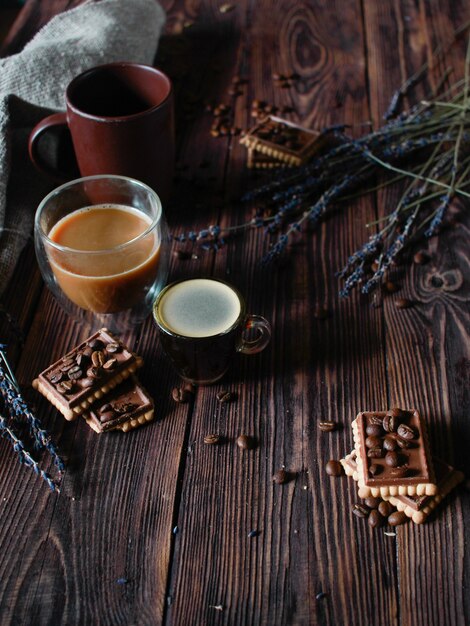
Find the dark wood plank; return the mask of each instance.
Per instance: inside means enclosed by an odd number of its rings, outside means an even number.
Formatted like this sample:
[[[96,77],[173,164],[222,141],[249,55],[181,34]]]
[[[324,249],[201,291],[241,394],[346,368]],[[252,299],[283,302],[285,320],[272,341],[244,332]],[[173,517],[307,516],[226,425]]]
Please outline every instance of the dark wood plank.
[[[198,390],[193,405],[174,406],[169,392],[178,381],[162,356],[151,319],[140,330],[123,335],[147,360],[141,378],[155,399],[160,422],[127,435],[96,436],[82,422],[66,423],[36,395],[38,412],[70,460],[59,497],[52,494],[17,463],[5,440],[0,440],[0,499],[4,522],[0,530],[0,610],[4,623],[65,624],[370,624],[464,624],[470,613],[464,586],[470,565],[464,542],[469,520],[468,498],[457,496],[425,527],[406,526],[390,538],[351,517],[350,506],[357,499],[351,480],[326,478],[323,467],[328,458],[338,458],[353,447],[349,423],[359,409],[400,404],[417,404],[431,421],[434,450],[468,472],[469,437],[468,268],[464,245],[469,228],[469,219],[461,216],[456,227],[429,245],[432,262],[399,275],[402,292],[420,303],[408,312],[397,312],[390,297],[379,310],[356,294],[347,302],[338,301],[335,271],[367,235],[364,224],[396,200],[396,191],[353,202],[314,234],[300,237],[283,269],[265,270],[258,263],[270,240],[256,230],[215,254],[196,252],[186,262],[172,257],[170,279],[210,273],[231,281],[245,293],[251,311],[266,315],[273,323],[273,342],[264,354],[238,358],[222,383]],[[236,139],[210,137],[211,115],[203,112],[207,101],[233,103],[237,126],[250,125],[249,107],[254,98],[295,106],[291,118],[312,126],[372,119],[377,126],[394,88],[429,56],[433,45],[470,17],[464,2],[317,2],[239,2],[224,14],[215,0],[199,3],[165,0],[168,22],[156,62],[174,79],[177,115],[178,173],[173,200],[165,209],[173,233],[196,230],[212,222],[233,225],[252,216],[253,207],[239,204],[239,194],[255,183],[245,168],[246,153]],[[22,352],[10,325],[0,317],[0,330],[8,339],[20,382],[26,387],[37,372],[88,333],[68,320],[41,284],[31,247],[24,254],[3,304],[15,317],[26,341]],[[12,30],[3,53],[18,51],[51,16],[79,2],[29,0]],[[301,74],[294,90],[275,89],[272,72]],[[233,442],[242,431],[257,437],[258,449],[241,452]],[[298,474],[285,486],[272,485],[271,476],[282,465]],[[249,78],[240,98],[232,98],[227,92],[233,74]],[[318,432],[319,419],[339,420],[345,428],[330,435]],[[463,45],[451,49],[442,65],[462,68]],[[214,448],[201,442],[207,432],[223,432],[228,443]],[[237,393],[237,401],[221,406],[214,397],[223,386]],[[313,319],[311,310],[319,302],[332,312],[327,320]]]
[[[258,263],[268,243],[259,230],[216,255],[216,271],[224,272],[246,294],[251,310],[265,314],[273,323],[273,342],[266,353],[250,359],[240,357],[228,377],[215,388],[199,390],[189,436],[195,447],[185,474],[170,592],[173,601],[166,618],[168,624],[193,623],[259,624],[368,623],[377,613],[397,615],[397,600],[394,546],[384,535],[370,537],[369,529],[351,519],[349,503],[355,500],[351,483],[325,479],[324,465],[329,458],[338,458],[353,446],[348,428],[331,436],[318,433],[318,419],[334,419],[346,425],[362,405],[382,405],[386,400],[385,365],[381,348],[380,316],[363,301],[337,302],[338,285],[333,271],[365,236],[361,222],[371,218],[375,210],[363,200],[350,209],[360,215],[353,225],[346,215],[339,217],[334,240],[328,235],[334,224],[326,224],[317,235],[303,237],[291,252],[290,264],[282,270],[263,270]],[[251,78],[244,95],[237,100],[237,123],[248,125],[251,100],[255,98],[278,104],[294,104],[297,113],[292,117],[312,126],[338,122],[359,123],[367,116],[366,83],[360,4],[328,6],[306,3],[278,5],[269,22],[264,18],[272,8],[271,3],[258,3],[249,23],[245,18],[241,2],[231,19],[240,36],[239,50],[226,70],[227,75],[246,74]],[[242,208],[236,198],[251,184],[243,170],[246,156],[242,148],[234,144],[227,172],[227,194],[234,208],[223,220],[231,225],[251,216],[252,207]],[[297,88],[288,92],[274,88],[271,73],[297,71],[303,76]],[[271,476],[282,465],[298,473],[296,480],[284,486],[272,486]],[[233,442],[242,431],[255,436],[260,441],[257,451],[241,452]],[[225,386],[239,394],[237,402],[220,408],[215,398],[216,392]],[[202,444],[205,432],[221,432],[229,442],[217,449]],[[333,316],[324,322],[311,318],[315,302],[329,307]],[[373,599],[363,587],[359,575],[365,567],[377,593]],[[374,370],[375,378],[365,389],[362,382]],[[363,352],[371,356],[367,363],[356,356]],[[261,531],[257,538],[247,537],[252,529]],[[318,602],[315,596],[323,590],[328,596]]]
[[[396,297],[404,296],[416,301],[415,308],[405,311],[396,310],[392,297],[384,300],[385,330],[389,399],[391,405],[419,406],[429,423],[433,450],[438,455],[469,473],[468,449],[470,433],[466,424],[469,404],[468,366],[469,350],[468,333],[469,289],[462,279],[468,272],[467,246],[469,221],[467,216],[453,228],[424,244],[431,257],[429,265],[410,267],[410,257],[406,266],[397,268],[395,275],[402,288]],[[402,624],[416,625],[465,624],[469,608],[464,588],[464,570],[468,571],[469,559],[465,556],[464,539],[470,518],[468,508],[455,496],[435,517],[433,521],[423,527],[409,525],[397,531],[398,564],[400,573],[400,619]],[[365,1],[365,11],[372,118],[379,124],[393,90],[425,62],[432,59],[432,51],[438,43],[451,41],[454,30],[470,19],[467,3],[415,3],[399,2],[389,5]],[[414,96],[418,97],[437,84],[439,73],[449,66],[453,68],[452,81],[463,75],[463,61],[466,45],[466,36],[447,52],[443,61],[433,63],[437,71],[415,90]],[[397,201],[396,194],[387,192],[379,195],[378,204],[382,211]]]

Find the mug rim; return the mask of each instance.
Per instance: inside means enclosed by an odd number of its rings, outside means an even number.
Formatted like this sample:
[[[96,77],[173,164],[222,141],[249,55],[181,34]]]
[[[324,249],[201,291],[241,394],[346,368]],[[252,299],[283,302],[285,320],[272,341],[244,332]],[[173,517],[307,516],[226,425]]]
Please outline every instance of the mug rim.
[[[162,71],[150,65],[139,63],[123,61],[116,61],[118,62],[106,63],[89,68],[73,78],[68,85],[65,92],[66,103],[68,108],[74,113],[82,117],[96,121],[105,122],[113,122],[117,123],[140,118],[150,114],[163,107],[170,99],[173,93],[173,87],[171,79]],[[71,92],[77,87],[77,83],[84,80],[89,75],[108,68],[115,68],[118,67],[130,67],[152,73],[164,79],[168,88],[168,92],[162,101],[142,111],[128,115],[116,116],[97,115],[86,112],[76,106],[71,99]]]
[[[34,231],[39,234],[42,240],[46,242],[51,247],[62,253],[71,253],[77,255],[86,255],[97,256],[121,251],[134,244],[145,237],[161,222],[163,215],[162,204],[159,196],[151,187],[136,179],[119,175],[98,175],[81,177],[67,182],[55,188],[44,197],[39,204],[35,214],[34,225]],[[116,246],[100,250],[85,250],[73,248],[59,244],[50,238],[44,231],[40,224],[40,218],[43,210],[49,200],[65,189],[79,183],[83,183],[104,179],[119,180],[126,181],[143,188],[153,196],[156,204],[157,212],[148,227],[141,233],[132,239]]]
[[[210,340],[227,335],[239,326],[242,320],[246,318],[246,305],[244,297],[238,289],[232,284],[224,280],[210,276],[195,276],[197,277],[179,279],[165,286],[158,294],[152,306],[152,314],[154,321],[160,330],[170,336],[185,341],[197,342]],[[221,283],[233,291],[237,297],[240,303],[240,312],[236,319],[230,327],[219,333],[208,335],[201,337],[193,337],[177,333],[165,325],[161,317],[157,313],[157,306],[167,292],[179,284],[186,282],[194,281],[195,280],[206,280]]]

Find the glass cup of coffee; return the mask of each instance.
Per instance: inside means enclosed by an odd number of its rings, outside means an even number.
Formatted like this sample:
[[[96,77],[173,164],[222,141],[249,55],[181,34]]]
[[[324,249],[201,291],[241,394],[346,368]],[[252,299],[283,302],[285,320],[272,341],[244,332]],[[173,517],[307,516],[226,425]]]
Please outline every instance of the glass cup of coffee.
[[[244,298],[234,287],[221,280],[210,278],[195,278],[177,282],[169,285],[162,290],[156,299],[153,310],[154,318],[159,329],[162,346],[180,377],[193,384],[204,385],[214,383],[225,374],[235,353],[254,354],[263,350],[270,341],[271,331],[269,322],[261,316],[247,314]]]
[[[76,320],[89,323],[93,326],[128,327],[142,322],[149,314],[156,296],[165,284],[168,275],[169,257],[168,233],[159,197],[151,188],[137,180],[121,176],[100,175],[78,179],[62,185],[45,197],[38,207],[35,217],[35,248],[40,269],[45,282],[67,313]]]

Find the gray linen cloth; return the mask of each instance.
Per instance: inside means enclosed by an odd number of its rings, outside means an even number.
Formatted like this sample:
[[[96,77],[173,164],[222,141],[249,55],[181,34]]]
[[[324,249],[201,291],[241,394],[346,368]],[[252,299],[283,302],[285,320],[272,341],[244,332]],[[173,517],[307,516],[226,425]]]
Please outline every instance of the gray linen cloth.
[[[65,89],[72,78],[86,69],[104,63],[116,61],[129,61],[152,64],[155,56],[159,37],[165,21],[165,13],[156,0],[102,0],[87,3],[53,17],[20,52],[0,60],[0,298],[10,279],[22,248],[31,236],[35,210],[40,200],[55,185],[35,170],[29,160],[27,145],[29,133],[34,125],[51,112],[65,109]]]

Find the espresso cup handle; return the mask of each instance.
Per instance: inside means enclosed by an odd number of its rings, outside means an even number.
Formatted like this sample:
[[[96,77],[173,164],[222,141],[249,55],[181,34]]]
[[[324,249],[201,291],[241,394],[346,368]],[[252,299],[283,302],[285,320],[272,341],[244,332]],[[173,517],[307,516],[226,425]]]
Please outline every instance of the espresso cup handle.
[[[68,178],[43,160],[40,154],[38,148],[40,138],[45,132],[55,127],[67,127],[66,112],[60,112],[48,116],[39,122],[33,129],[29,137],[28,146],[29,155],[32,162],[39,171],[49,176],[59,182],[65,182]]]
[[[255,315],[248,315],[245,321],[245,325],[238,351],[244,354],[255,354],[263,350],[269,343],[271,336],[271,328],[269,322],[263,317]],[[249,340],[244,337],[244,333],[248,331],[258,333],[254,340]]]

